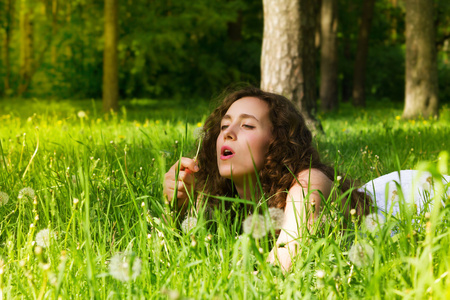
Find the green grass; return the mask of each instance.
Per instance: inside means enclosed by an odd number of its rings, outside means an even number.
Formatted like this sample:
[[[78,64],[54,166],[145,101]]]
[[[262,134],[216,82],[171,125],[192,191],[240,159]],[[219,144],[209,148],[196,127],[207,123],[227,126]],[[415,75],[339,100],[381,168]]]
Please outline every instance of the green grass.
[[[0,254],[2,261],[0,268],[0,294],[6,299],[147,299],[170,298],[216,299],[369,298],[449,298],[447,288],[450,284],[450,245],[448,208],[432,210],[430,215],[416,214],[405,207],[398,219],[388,218],[380,232],[373,234],[350,225],[345,231],[339,221],[344,217],[330,205],[322,211],[328,221],[319,231],[308,232],[303,228],[305,238],[300,243],[302,251],[295,261],[292,271],[287,274],[264,262],[273,240],[268,238],[258,241],[245,234],[239,239],[233,228],[239,227],[241,219],[229,220],[226,215],[217,213],[211,221],[199,215],[198,225],[187,234],[159,219],[167,209],[162,194],[163,173],[182,155],[194,155],[197,150],[192,131],[204,120],[209,109],[207,103],[190,102],[139,100],[131,102],[118,114],[101,115],[98,102],[84,101],[79,102],[31,100],[2,100],[0,104],[0,190],[10,196],[8,203],[0,207]],[[385,103],[371,103],[366,110],[356,110],[344,105],[338,113],[319,116],[326,134],[317,136],[317,145],[325,160],[336,165],[340,170],[363,182],[395,170],[414,168],[421,160],[430,162],[425,167],[436,174],[444,171],[448,164],[444,157],[438,161],[439,152],[450,149],[450,114],[445,107],[441,112],[441,120],[398,121],[402,109]],[[119,252],[133,253],[133,257],[142,261],[140,275],[133,280],[122,282],[109,275],[110,259]],[[348,252],[354,241],[366,241],[374,250],[374,259],[361,268],[349,261]],[[46,227],[56,234],[47,248],[36,247],[37,233]],[[36,199],[17,198],[23,187],[32,187],[36,193]],[[77,113],[85,110],[87,118],[78,118]]]

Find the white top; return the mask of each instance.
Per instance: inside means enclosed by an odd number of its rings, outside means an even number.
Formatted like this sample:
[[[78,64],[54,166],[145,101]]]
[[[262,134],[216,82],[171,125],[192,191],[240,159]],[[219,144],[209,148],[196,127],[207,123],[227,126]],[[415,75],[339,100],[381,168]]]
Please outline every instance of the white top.
[[[416,204],[418,212],[422,211],[427,200],[433,198],[434,192],[431,173],[414,170],[402,170],[399,172],[393,172],[374,179],[362,186],[359,191],[365,192],[370,195],[381,212],[388,213],[395,215],[399,212],[399,194],[402,192],[406,203]],[[450,182],[450,176],[444,174],[443,179],[443,184],[446,185]],[[446,192],[448,197],[450,195],[450,187]]]

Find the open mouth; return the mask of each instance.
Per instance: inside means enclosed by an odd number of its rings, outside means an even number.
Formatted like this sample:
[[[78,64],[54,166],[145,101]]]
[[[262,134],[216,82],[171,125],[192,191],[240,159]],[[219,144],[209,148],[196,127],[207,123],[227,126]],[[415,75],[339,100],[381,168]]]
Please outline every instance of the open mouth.
[[[221,157],[219,158],[223,159],[221,160],[228,159],[234,156],[235,153],[233,151],[230,147],[224,146],[223,146],[221,150]]]

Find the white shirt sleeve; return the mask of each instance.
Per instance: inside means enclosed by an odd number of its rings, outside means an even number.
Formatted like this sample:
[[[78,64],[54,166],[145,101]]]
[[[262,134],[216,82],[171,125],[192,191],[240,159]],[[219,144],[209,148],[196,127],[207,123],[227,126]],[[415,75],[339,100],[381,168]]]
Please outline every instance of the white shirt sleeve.
[[[374,179],[362,186],[359,190],[365,192],[371,196],[379,211],[389,214],[396,215],[399,211],[399,200],[402,194],[407,204],[416,204],[418,212],[422,212],[428,200],[433,198],[434,194],[433,183],[432,177],[430,173],[416,170],[402,170],[398,172],[393,172]],[[448,185],[450,181],[450,176],[444,175],[443,180],[444,185]],[[447,189],[447,195],[450,196],[450,189]]]

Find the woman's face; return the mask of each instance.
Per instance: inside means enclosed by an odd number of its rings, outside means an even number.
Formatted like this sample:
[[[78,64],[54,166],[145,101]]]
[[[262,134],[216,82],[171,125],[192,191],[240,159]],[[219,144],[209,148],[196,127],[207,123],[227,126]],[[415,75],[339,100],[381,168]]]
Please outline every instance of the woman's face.
[[[221,120],[221,130],[216,142],[217,160],[218,168],[221,176],[230,179],[232,178],[235,183],[242,184],[245,176],[255,176],[255,167],[259,171],[263,166],[269,144],[272,139],[272,124],[269,117],[269,108],[266,102],[254,97],[244,97],[234,102]]]

